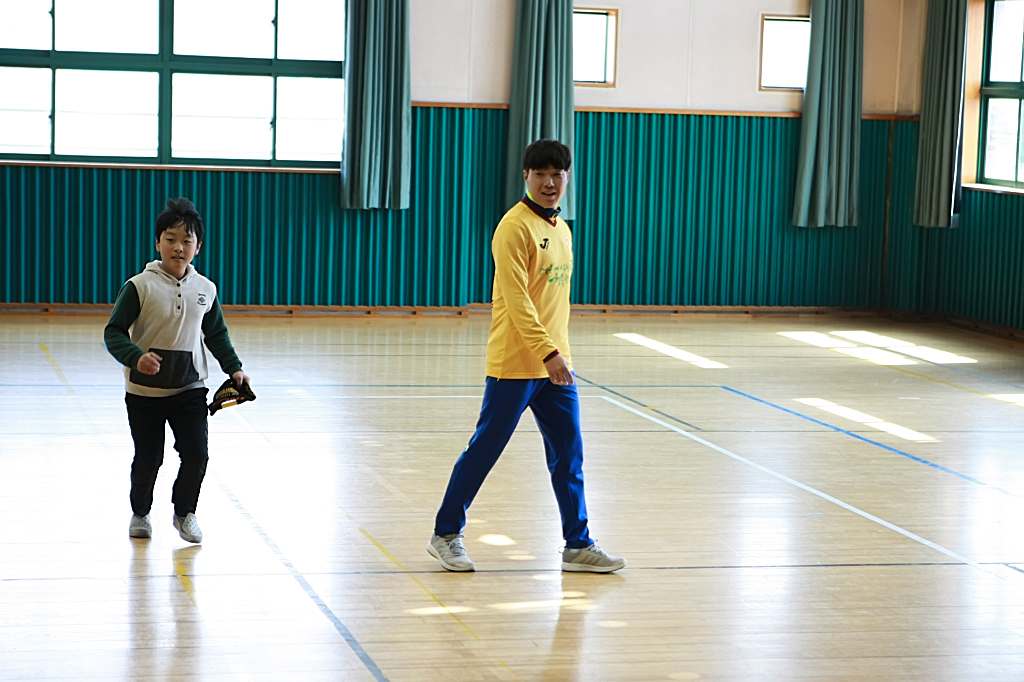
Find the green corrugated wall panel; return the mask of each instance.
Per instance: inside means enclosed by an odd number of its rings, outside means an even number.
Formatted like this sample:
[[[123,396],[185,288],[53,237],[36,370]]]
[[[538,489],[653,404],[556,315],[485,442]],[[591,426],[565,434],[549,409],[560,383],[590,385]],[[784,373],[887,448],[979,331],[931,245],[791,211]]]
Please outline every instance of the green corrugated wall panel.
[[[917,122],[897,122],[894,139],[894,160],[889,255],[887,306],[903,311],[940,312],[1024,330],[1024,196],[999,194],[968,189],[964,191],[960,225],[957,229],[923,228],[912,225],[918,127]]]
[[[924,266],[922,259],[922,229],[913,225],[913,216],[919,123],[911,121],[895,121],[893,134],[892,179],[885,293],[883,305],[901,311],[914,311],[919,309],[921,278]]]
[[[902,310],[941,311],[1024,329],[1024,197],[966,191],[961,229],[927,230],[911,225],[918,125],[913,122],[893,123],[892,188],[888,244],[884,238],[889,121],[865,121],[862,138],[861,225],[855,228],[805,230],[789,224],[800,119],[761,117],[694,116],[587,112],[577,114],[577,156],[574,179],[579,184],[580,208],[573,226],[577,253],[574,300],[601,304],[887,306]],[[403,212],[339,210],[336,174],[0,166],[0,302],[111,302],[121,282],[153,258],[151,227],[165,197],[182,194],[193,197],[206,219],[210,233],[197,265],[219,283],[224,302],[257,305],[458,305],[491,299],[490,236],[505,207],[500,204],[507,111],[486,109],[415,108],[413,208]],[[882,260],[887,263],[883,295]]]
[[[500,203],[506,116],[502,110],[419,108],[414,110],[415,161],[412,209],[405,211],[345,211],[338,208],[339,177],[334,174],[0,166],[0,288],[0,302],[112,302],[121,283],[154,257],[152,226],[166,196],[186,195],[195,200],[209,231],[196,266],[218,283],[224,303],[263,305],[458,305],[490,299],[492,268],[488,255],[490,234],[503,209]]]
[[[887,132],[886,122],[865,121],[863,144],[862,218],[859,228],[796,229],[790,221],[800,121],[792,118],[602,113],[577,114],[576,157],[579,198],[574,233],[577,252],[574,300],[583,303],[663,305],[868,306],[879,305]]]
[[[1018,329],[1024,329],[1024,197],[1018,195],[968,191],[964,195],[960,228],[953,230],[927,230],[926,241],[932,269],[931,294],[922,301],[924,308]]]

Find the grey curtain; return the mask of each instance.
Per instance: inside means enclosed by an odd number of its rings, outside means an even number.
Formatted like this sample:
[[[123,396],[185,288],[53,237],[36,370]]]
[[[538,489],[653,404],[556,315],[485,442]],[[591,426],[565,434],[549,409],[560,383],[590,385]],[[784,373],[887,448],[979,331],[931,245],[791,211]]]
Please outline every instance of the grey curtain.
[[[914,224],[926,227],[955,227],[958,221],[960,200],[964,94],[964,71],[968,0],[931,0],[928,4],[916,185]]]
[[[361,209],[403,209],[409,206],[411,178],[411,110],[409,24],[409,0],[348,0],[345,69],[345,132],[341,166],[342,174],[341,202],[343,207]]]
[[[507,155],[506,202],[510,207],[523,196],[525,188],[522,178],[522,157],[526,146],[538,139],[556,139],[574,150],[574,89],[572,71],[573,52],[572,29],[572,0],[518,0],[516,18],[509,112],[509,125]],[[575,214],[575,173],[577,166],[574,159],[567,191],[562,203],[561,217],[571,220]]]
[[[794,203],[793,224],[803,227],[850,226],[858,224],[858,205],[862,104],[863,0],[811,0],[811,37],[808,76],[804,97],[801,138]]]

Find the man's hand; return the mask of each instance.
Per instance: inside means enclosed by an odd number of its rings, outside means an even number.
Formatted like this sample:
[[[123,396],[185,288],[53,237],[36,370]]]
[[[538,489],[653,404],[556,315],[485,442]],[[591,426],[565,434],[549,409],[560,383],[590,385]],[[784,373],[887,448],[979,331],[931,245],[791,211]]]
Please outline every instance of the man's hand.
[[[160,369],[162,357],[152,352],[147,352],[142,355],[137,362],[136,369],[143,374],[150,375],[156,375]]]
[[[241,388],[244,382],[246,384],[251,384],[251,380],[249,376],[244,373],[244,372],[240,370],[235,372],[231,375],[234,380],[237,387]]]
[[[553,384],[564,386],[569,386],[574,384],[574,377],[564,357],[560,354],[552,357],[544,363],[546,371],[548,372],[550,380]]]

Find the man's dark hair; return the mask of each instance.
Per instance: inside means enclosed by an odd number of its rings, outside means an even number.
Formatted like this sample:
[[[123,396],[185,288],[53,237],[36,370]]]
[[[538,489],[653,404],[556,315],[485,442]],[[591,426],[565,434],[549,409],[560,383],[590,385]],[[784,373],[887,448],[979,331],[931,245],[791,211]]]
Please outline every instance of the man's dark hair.
[[[187,234],[194,236],[197,242],[202,243],[205,231],[202,219],[193,203],[185,197],[180,197],[176,199],[167,198],[166,203],[166,208],[157,218],[155,230],[156,239],[159,241],[163,232],[180,224],[184,225]]]
[[[572,162],[571,153],[568,147],[556,140],[548,139],[542,139],[534,142],[525,149],[523,160],[523,171],[540,170],[551,167],[557,170],[569,171]]]

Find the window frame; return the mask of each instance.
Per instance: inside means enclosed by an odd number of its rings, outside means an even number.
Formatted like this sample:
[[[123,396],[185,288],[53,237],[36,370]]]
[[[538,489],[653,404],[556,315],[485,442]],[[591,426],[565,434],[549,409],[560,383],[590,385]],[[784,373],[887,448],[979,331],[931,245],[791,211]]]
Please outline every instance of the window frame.
[[[774,13],[761,13],[760,33],[759,56],[759,66],[757,83],[759,92],[795,92],[804,93],[806,89],[806,81],[804,87],[799,88],[789,87],[774,87],[770,86],[766,87],[762,85],[763,73],[764,43],[764,33],[765,25],[767,20],[783,20],[788,21],[799,20],[805,22],[809,25],[812,18],[808,15],[785,15]]]
[[[76,52],[0,48],[0,67],[47,68],[51,69],[50,154],[28,154],[0,153],[0,162],[16,161],[159,166],[188,167],[243,167],[339,169],[341,162],[276,160],[277,78],[282,77],[344,78],[344,62],[282,59],[270,59],[177,55],[173,53],[174,25],[174,0],[159,0],[159,48],[156,54]],[[158,131],[158,152],[156,157],[84,156],[55,154],[56,69],[64,69],[157,72],[159,76]],[[270,159],[193,158],[171,157],[172,83],[174,73],[265,76],[273,77],[273,115],[271,126],[273,144]],[[51,7],[51,48],[55,46],[57,16],[55,2]],[[275,53],[277,53],[277,30],[278,0],[275,0]]]
[[[610,48],[613,55],[613,67],[610,80],[602,82],[590,81],[579,81],[573,80],[574,87],[615,88],[617,84],[618,56],[619,9],[615,8],[585,7],[573,7],[573,17],[577,14],[603,14],[614,18],[614,30],[610,38]]]
[[[1016,170],[1019,178],[1015,181],[989,178],[985,174],[987,148],[989,103],[994,99],[1013,99],[1020,102],[1020,107],[1024,107],[1024,80],[1018,83],[994,82],[990,80],[990,70],[994,20],[995,0],[986,0],[985,13],[985,34],[982,61],[982,71],[980,95],[980,110],[977,178],[980,184],[999,186],[1019,189],[1024,188],[1024,176],[1020,172],[1020,152],[1024,131],[1024,127],[1021,123],[1021,111],[1018,109],[1017,154]],[[1022,71],[1024,71],[1024,59],[1022,59]]]

